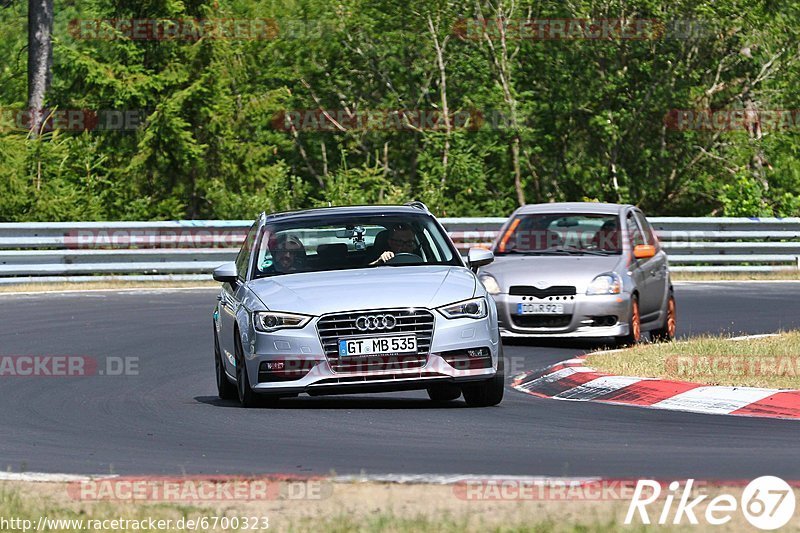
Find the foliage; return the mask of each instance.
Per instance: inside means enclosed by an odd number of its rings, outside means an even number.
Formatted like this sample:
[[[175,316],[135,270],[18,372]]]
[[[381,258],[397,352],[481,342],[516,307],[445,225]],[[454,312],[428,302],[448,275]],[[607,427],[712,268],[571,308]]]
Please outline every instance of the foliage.
[[[332,204],[426,202],[436,214],[451,216],[504,216],[516,207],[520,196],[527,202],[590,200],[636,203],[652,215],[798,216],[800,212],[800,114],[786,127],[717,129],[677,128],[674,110],[795,110],[800,108],[798,76],[799,6],[768,1],[720,0],[604,0],[493,2],[322,0],[176,0],[55,2],[53,85],[47,96],[49,109],[134,110],[145,119],[137,129],[74,131],[62,127],[33,139],[13,124],[25,104],[25,4],[13,1],[0,8],[0,51],[6,59],[0,71],[0,220],[105,220],[110,219],[253,218],[257,213]],[[259,39],[218,38],[149,40],[80,38],[70,20],[131,19],[266,19],[276,32]],[[473,23],[480,18],[495,22],[504,16],[513,21],[528,19],[659,20],[663,32],[647,39],[519,39],[511,24],[504,47],[496,26],[483,35]],[[416,111],[439,120],[434,128],[398,120],[395,111]],[[295,110],[310,118],[293,130],[282,113]],[[371,115],[380,119],[366,127],[353,118]],[[447,129],[441,112],[446,103],[452,122]],[[462,32],[464,21],[473,21],[472,34]],[[343,122],[337,128],[320,110]]]

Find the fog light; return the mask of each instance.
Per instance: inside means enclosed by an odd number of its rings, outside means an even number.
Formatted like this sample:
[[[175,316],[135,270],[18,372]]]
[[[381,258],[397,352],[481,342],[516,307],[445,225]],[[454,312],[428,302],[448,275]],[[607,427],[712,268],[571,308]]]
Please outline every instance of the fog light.
[[[259,366],[258,379],[259,382],[293,381],[304,377],[321,361],[313,360],[292,358],[280,360],[262,361]]]
[[[489,352],[488,348],[479,348],[477,349],[468,349],[467,352],[468,356],[472,358],[481,357],[489,357]]]
[[[465,349],[442,352],[440,355],[450,366],[458,370],[468,370],[488,368],[492,367],[491,353],[489,347],[481,347],[479,348]]]

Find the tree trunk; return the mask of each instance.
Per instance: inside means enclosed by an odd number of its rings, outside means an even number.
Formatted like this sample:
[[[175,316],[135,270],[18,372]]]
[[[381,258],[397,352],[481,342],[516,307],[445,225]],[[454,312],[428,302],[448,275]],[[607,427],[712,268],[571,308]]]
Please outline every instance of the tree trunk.
[[[46,92],[49,88],[51,80],[52,62],[53,0],[29,0],[28,5],[28,99],[29,124],[31,135],[35,137],[39,134],[44,120],[43,111]]]

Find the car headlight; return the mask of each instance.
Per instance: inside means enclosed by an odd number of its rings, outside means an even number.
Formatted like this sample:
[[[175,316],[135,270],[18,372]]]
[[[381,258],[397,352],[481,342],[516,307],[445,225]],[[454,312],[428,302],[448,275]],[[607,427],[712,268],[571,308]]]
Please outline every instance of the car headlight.
[[[465,318],[479,319],[484,318],[488,315],[488,306],[485,298],[479,297],[451,304],[436,309],[448,319]]]
[[[310,321],[312,317],[303,315],[267,311],[263,312],[256,312],[253,314],[254,326],[259,331],[266,332],[270,332],[282,329],[302,328]]]
[[[480,280],[489,294],[493,294],[492,295],[501,293],[501,290],[496,280],[493,276],[487,274],[479,277]]]
[[[597,275],[590,284],[586,292],[587,295],[596,295],[619,294],[622,290],[622,282],[620,277],[614,272]]]

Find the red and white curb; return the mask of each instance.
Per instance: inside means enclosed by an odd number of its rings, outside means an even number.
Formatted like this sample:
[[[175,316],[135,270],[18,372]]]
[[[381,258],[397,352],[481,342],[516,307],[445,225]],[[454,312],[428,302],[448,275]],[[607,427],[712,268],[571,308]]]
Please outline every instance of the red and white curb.
[[[694,383],[647,378],[610,375],[598,371],[587,365],[586,355],[557,363],[541,370],[525,373],[515,377],[511,385],[515,389],[526,394],[560,400],[605,402],[604,403],[701,413],[791,419],[800,419],[800,390],[784,390],[748,387],[708,386]]]

